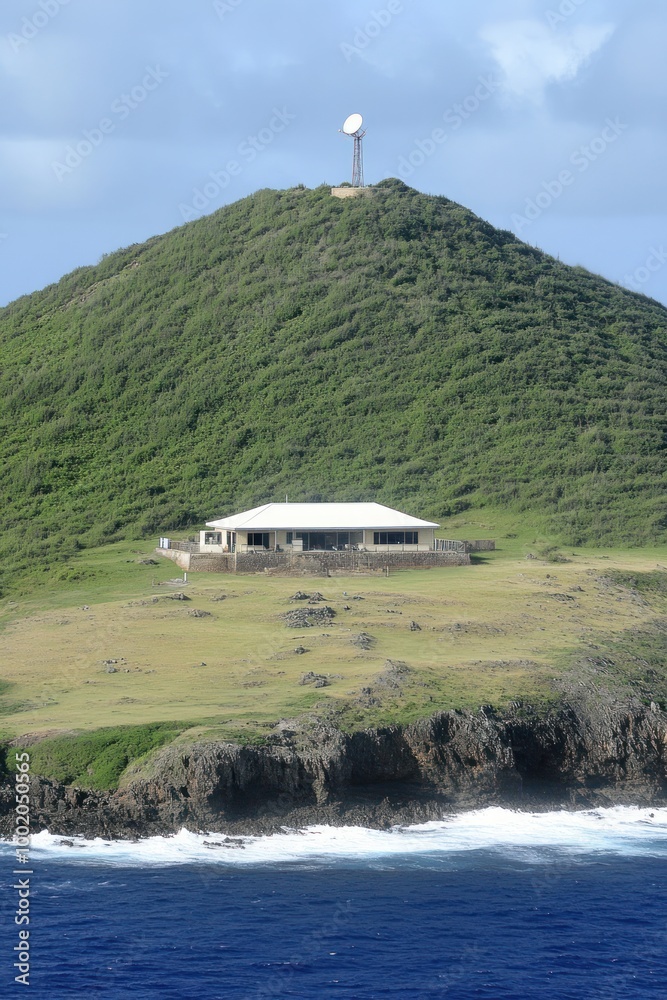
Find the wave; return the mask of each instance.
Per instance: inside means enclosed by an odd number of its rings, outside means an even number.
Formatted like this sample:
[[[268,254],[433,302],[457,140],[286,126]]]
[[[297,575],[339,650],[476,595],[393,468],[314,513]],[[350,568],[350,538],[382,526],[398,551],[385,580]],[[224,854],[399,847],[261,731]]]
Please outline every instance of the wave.
[[[316,826],[264,836],[202,835],[183,830],[172,836],[125,841],[60,837],[44,831],[31,837],[31,860],[65,860],[72,862],[146,867],[212,863],[235,866],[296,864],[317,867],[330,864],[417,863],[424,861],[454,862],[473,852],[491,851],[529,863],[544,863],[564,855],[570,857],[606,854],[623,855],[667,856],[667,809],[616,807],[579,812],[528,813],[501,808],[491,808],[449,816],[441,821],[380,831],[357,827]],[[6,841],[0,847],[0,854],[11,853],[12,845]]]

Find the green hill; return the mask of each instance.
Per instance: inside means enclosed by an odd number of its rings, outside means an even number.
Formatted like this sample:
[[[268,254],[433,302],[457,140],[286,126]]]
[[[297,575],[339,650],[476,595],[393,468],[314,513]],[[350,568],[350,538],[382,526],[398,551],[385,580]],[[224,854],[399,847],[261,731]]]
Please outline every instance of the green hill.
[[[667,311],[663,306],[549,257],[443,197],[424,196],[393,179],[378,186],[372,197],[340,201],[325,188],[261,191],[212,215],[116,253],[0,310],[1,566],[19,572],[114,538],[152,535],[200,523],[207,517],[289,495],[291,500],[379,500],[433,518],[488,504],[543,517],[550,532],[572,544],[665,541]]]

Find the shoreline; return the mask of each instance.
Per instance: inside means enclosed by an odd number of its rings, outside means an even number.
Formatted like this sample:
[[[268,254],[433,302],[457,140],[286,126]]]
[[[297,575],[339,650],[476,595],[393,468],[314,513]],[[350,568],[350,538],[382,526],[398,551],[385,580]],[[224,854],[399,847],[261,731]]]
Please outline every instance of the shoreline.
[[[57,836],[100,837],[123,840],[172,835],[183,829],[196,833],[225,833],[232,836],[261,835],[316,825],[361,827],[378,830],[441,820],[446,816],[496,806],[525,812],[576,811],[619,805],[645,807],[667,805],[667,715],[654,706],[598,704],[582,706],[564,704],[542,716],[522,708],[502,715],[485,708],[476,712],[443,712],[407,727],[395,726],[348,734],[315,718],[281,722],[272,745],[253,747],[211,742],[169,745],[140,766],[130,767],[119,790],[105,792],[85,790],[33,775],[31,790],[31,834],[46,830]],[[0,838],[12,832],[13,783],[7,779],[0,790]]]

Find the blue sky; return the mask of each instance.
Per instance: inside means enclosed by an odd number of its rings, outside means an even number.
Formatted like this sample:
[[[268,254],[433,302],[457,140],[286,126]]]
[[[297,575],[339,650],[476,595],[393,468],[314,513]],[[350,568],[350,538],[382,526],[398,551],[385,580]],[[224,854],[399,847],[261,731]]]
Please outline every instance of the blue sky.
[[[0,304],[50,283],[75,267],[96,262],[103,254],[162,232],[261,188],[338,183],[351,175],[351,143],[336,132],[349,112],[360,111],[367,121],[366,178],[370,183],[398,175],[423,192],[447,195],[492,222],[569,263],[580,264],[667,304],[667,74],[664,69],[667,11],[663,0],[477,0],[464,5],[440,0],[188,0],[4,0],[0,14]]]

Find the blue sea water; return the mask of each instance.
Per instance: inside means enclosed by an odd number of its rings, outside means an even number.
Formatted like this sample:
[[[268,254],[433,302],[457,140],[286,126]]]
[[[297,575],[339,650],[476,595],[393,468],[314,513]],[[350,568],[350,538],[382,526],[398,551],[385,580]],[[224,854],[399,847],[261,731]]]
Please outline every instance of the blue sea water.
[[[667,997],[667,811],[618,808],[581,813],[525,814],[495,808],[451,817],[441,822],[383,832],[323,827],[231,842],[182,832],[172,838],[153,838],[136,844],[77,840],[74,848],[45,833],[31,839],[31,970],[29,990],[13,982],[12,949],[16,941],[13,847],[0,845],[2,932],[0,943],[0,995],[56,1000],[73,997],[152,1000],[268,998],[272,997],[430,1000],[436,998],[647,1000]]]

